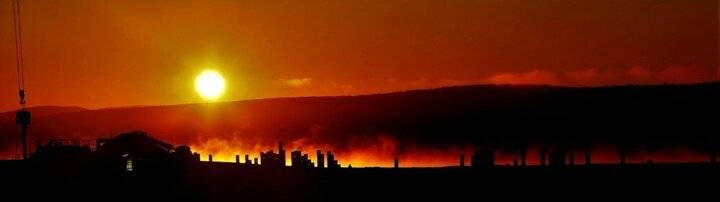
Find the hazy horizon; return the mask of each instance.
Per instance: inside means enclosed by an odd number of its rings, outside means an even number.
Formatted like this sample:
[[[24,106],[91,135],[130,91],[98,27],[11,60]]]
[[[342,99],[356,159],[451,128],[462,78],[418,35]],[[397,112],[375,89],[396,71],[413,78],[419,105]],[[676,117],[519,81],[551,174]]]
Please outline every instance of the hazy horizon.
[[[138,105],[129,105],[109,106],[94,108],[72,105],[27,105],[28,108],[45,107],[59,107],[63,108],[66,107],[70,108],[74,107],[81,108],[85,110],[97,110],[123,108],[142,107],[165,106],[174,106],[183,105],[202,104],[225,103],[261,100],[276,99],[297,98],[320,97],[344,97],[376,95],[408,92],[412,91],[433,90],[438,89],[458,87],[481,86],[546,86],[566,88],[599,88],[610,87],[633,86],[652,86],[675,85],[690,85],[708,83],[718,83],[719,81],[708,81],[710,82],[688,83],[672,83],[650,84],[620,84],[596,86],[568,86],[548,84],[505,84],[501,83],[497,84],[490,83],[476,84],[454,85],[443,86],[402,90],[383,92],[378,92],[362,94],[348,95],[321,95],[313,96],[315,95],[297,96],[275,97],[269,97],[251,98],[236,100],[210,101],[202,101],[182,103]],[[11,109],[7,111],[0,111],[0,113],[13,112],[18,110],[17,108],[15,109]]]

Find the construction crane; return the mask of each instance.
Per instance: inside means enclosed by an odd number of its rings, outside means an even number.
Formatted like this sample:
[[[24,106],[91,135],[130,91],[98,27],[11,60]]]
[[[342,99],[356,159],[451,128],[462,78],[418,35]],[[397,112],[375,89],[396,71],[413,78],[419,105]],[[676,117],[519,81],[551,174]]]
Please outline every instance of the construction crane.
[[[17,71],[18,91],[20,108],[16,114],[16,123],[19,128],[20,135],[22,147],[22,159],[24,160],[28,159],[27,144],[27,128],[30,123],[31,118],[31,114],[26,108],[25,89],[24,82],[22,40],[21,13],[20,0],[13,0],[13,12],[15,40],[16,50],[16,65]]]

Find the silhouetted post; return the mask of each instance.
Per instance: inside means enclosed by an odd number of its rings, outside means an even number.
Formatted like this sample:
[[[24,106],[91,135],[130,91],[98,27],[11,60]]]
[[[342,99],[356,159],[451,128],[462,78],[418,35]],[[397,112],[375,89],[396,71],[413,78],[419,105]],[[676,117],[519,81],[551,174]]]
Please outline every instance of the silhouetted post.
[[[561,167],[565,166],[566,162],[566,159],[567,155],[566,151],[562,149],[557,149],[559,150],[554,150],[554,151],[550,153],[550,160],[549,165],[553,167]]]
[[[193,152],[193,157],[194,157],[196,161],[200,161],[200,154],[196,152],[194,154]]]
[[[253,164],[256,165],[258,165],[259,164],[258,159],[259,158],[254,158],[253,160]]]
[[[459,163],[460,167],[465,167],[465,158],[464,154],[461,153],[459,158],[460,164]]]
[[[591,150],[589,147],[585,152],[585,165],[589,165],[588,166],[592,164],[591,161]]]
[[[527,153],[527,148],[524,146],[523,146],[520,151],[520,165],[524,167],[525,166],[527,165],[527,157],[526,159]]]
[[[394,168],[397,168],[395,169],[399,168],[399,159],[400,158],[396,157],[394,159]]]
[[[235,155],[235,160],[236,164],[240,164],[240,159],[239,155]]]
[[[249,165],[253,163],[251,161],[248,154],[246,154],[245,157],[245,164],[248,164]]]
[[[213,162],[212,154],[209,154],[208,156],[208,160],[209,162]]]
[[[541,166],[545,166],[546,164],[546,151],[544,147],[541,147],[539,152],[540,158],[540,164]]]

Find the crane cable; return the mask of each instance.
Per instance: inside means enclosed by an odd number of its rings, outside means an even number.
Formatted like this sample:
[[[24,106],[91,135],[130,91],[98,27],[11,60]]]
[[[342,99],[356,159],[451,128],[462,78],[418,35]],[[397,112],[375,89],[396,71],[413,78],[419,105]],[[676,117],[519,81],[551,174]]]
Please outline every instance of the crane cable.
[[[23,56],[22,33],[20,7],[20,0],[13,0],[13,13],[15,32],[16,57],[17,78],[20,100],[21,109],[25,107],[24,90],[25,89],[24,82]]]

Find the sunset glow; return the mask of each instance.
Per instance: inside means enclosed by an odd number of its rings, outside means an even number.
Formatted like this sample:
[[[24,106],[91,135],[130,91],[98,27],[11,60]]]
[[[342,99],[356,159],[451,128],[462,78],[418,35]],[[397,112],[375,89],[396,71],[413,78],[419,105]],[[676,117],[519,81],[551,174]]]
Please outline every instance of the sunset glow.
[[[211,101],[217,100],[219,98],[224,94],[225,90],[225,80],[221,74],[214,70],[205,70],[196,77],[195,82],[195,90],[204,100]]]
[[[278,97],[356,95],[470,84],[545,84],[577,86],[593,86],[633,84],[690,83],[718,80],[718,37],[717,3],[712,1],[587,1],[580,2],[552,1],[440,1],[428,0],[406,1],[258,1],[99,1],[59,1],[37,0],[23,2],[23,27],[29,106],[76,106],[94,109],[138,105],[163,105],[199,102],[190,81],[204,68],[217,68],[225,77],[227,90],[242,89],[223,95],[222,101]],[[11,3],[0,4],[5,23],[0,31],[0,72],[0,112],[17,108],[14,50]],[[86,92],[94,92],[93,99],[87,99]]]

